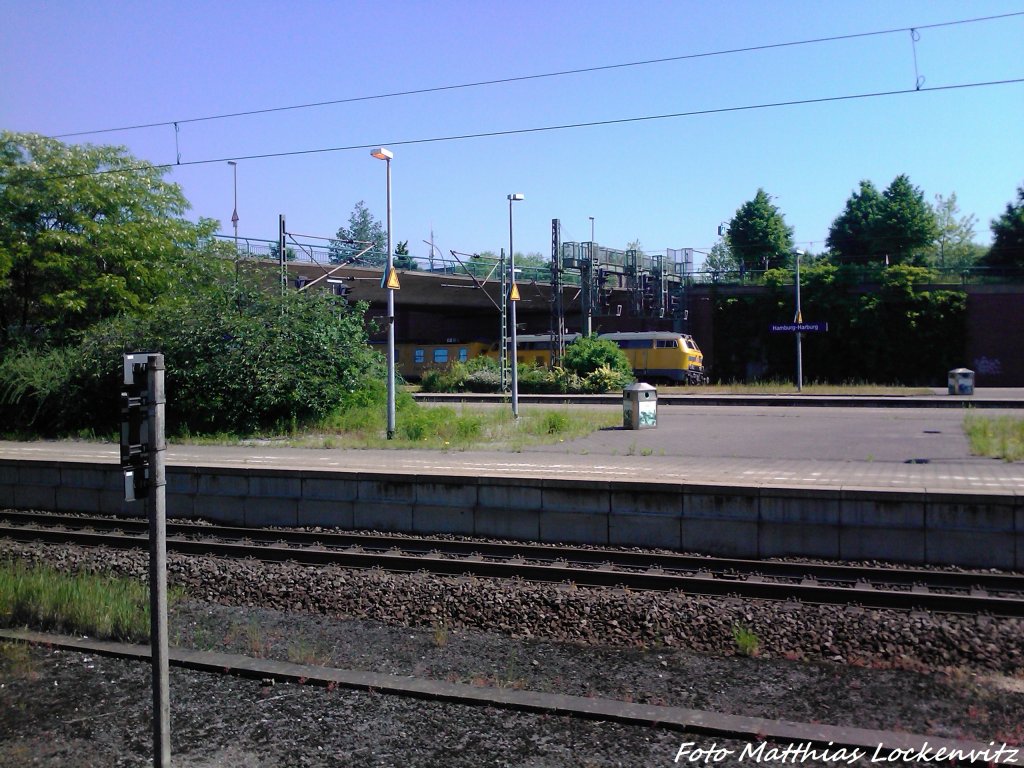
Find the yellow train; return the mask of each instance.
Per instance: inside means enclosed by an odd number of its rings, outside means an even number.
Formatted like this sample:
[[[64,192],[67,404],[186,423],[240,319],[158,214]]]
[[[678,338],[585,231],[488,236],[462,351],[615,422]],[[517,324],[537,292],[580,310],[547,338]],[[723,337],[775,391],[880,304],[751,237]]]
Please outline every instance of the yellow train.
[[[614,341],[625,353],[637,378],[646,381],[661,381],[673,383],[700,384],[707,382],[703,361],[703,355],[696,343],[690,335],[668,332],[615,332],[600,334],[599,338]]]
[[[614,341],[625,353],[638,380],[695,384],[706,383],[702,352],[690,335],[668,332],[618,332],[602,334],[598,337]],[[395,344],[397,368],[405,380],[418,381],[427,370],[446,367],[456,362],[465,362],[483,355],[499,359],[500,342],[472,341],[468,342],[422,343],[403,342]],[[550,334],[518,334],[517,339],[517,363],[550,367],[552,339]],[[564,335],[563,340],[567,346],[582,337],[579,333]],[[375,343],[375,349],[383,346]]]

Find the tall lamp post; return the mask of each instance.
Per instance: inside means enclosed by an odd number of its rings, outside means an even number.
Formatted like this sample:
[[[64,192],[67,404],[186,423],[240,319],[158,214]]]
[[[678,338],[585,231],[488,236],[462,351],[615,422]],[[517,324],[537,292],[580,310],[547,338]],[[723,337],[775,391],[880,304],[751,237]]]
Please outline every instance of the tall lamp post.
[[[796,307],[795,324],[802,324],[801,300],[800,297],[800,259],[804,252],[798,249],[794,252],[796,260],[796,273],[795,283]],[[798,392],[802,392],[803,375],[802,368],[802,334],[798,327],[796,334],[797,376],[796,384]]]
[[[513,202],[524,200],[524,196],[521,192],[507,195],[509,203],[509,262],[510,292],[509,296],[511,331],[511,374],[512,412],[515,419],[519,419],[518,396],[517,353],[517,336],[516,301],[511,299],[511,291],[516,291],[513,242]]]
[[[238,226],[239,218],[237,210],[237,163],[234,161],[226,161],[233,169],[234,202],[233,213],[231,219],[234,231],[235,249],[235,254],[237,259],[238,243]]]
[[[595,242],[594,241],[594,231],[595,217],[591,216],[589,218],[591,226],[591,243]]]
[[[393,439],[395,432],[395,368],[394,289],[390,287],[391,274],[393,269],[391,181],[391,161],[394,155],[390,150],[382,147],[370,151],[372,156],[386,161],[387,229],[387,250],[386,269],[384,278],[387,289],[387,439]]]

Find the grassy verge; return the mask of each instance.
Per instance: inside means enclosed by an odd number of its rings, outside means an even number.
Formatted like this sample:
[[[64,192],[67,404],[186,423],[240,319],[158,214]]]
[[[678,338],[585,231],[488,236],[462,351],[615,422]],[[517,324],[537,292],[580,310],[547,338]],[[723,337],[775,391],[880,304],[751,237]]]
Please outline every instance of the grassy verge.
[[[964,431],[968,438],[972,453],[978,455],[999,458],[1009,461],[1018,461],[1024,458],[1024,419],[1009,416],[987,417],[971,413],[966,416],[964,422]]]
[[[621,412],[609,410],[601,411],[582,408],[529,408],[521,410],[519,421],[512,418],[510,407],[436,406],[420,406],[409,399],[400,400],[396,416],[396,435],[389,441],[385,435],[385,408],[376,403],[347,408],[315,428],[283,434],[244,439],[224,434],[204,437],[189,437],[175,442],[222,444],[249,444],[255,441],[267,441],[280,446],[318,448],[374,448],[462,450],[478,447],[518,450],[527,445],[553,443],[577,438],[621,423]]]
[[[7,626],[27,625],[45,630],[82,634],[98,638],[122,641],[139,641],[148,639],[150,626],[148,585],[136,581],[94,574],[69,575],[46,567],[27,568],[23,563],[2,562],[0,566],[0,623]],[[179,590],[170,589],[169,602],[180,598]]]

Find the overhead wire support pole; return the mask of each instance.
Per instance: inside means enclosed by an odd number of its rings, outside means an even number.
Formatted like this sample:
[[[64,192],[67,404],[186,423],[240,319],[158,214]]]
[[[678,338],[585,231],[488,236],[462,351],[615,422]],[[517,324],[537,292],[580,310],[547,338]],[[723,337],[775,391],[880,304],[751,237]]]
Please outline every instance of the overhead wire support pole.
[[[524,196],[521,192],[508,195],[509,207],[509,264],[510,286],[509,293],[511,340],[511,357],[510,361],[512,398],[512,412],[515,419],[519,418],[517,360],[517,330],[516,305],[518,298],[515,275],[513,240],[513,202],[524,200]]]
[[[150,623],[153,701],[153,740],[155,768],[170,768],[170,718],[168,640],[166,531],[165,414],[164,355],[159,353],[148,355],[147,370],[149,397],[148,416],[150,435],[150,470],[148,499],[149,535]]]
[[[396,417],[395,366],[395,305],[394,288],[390,286],[393,268],[391,164],[394,154],[383,146],[371,151],[372,157],[385,160],[386,166],[387,247],[386,270],[384,278],[386,286],[387,302],[387,418],[386,436],[389,441],[394,438]]]

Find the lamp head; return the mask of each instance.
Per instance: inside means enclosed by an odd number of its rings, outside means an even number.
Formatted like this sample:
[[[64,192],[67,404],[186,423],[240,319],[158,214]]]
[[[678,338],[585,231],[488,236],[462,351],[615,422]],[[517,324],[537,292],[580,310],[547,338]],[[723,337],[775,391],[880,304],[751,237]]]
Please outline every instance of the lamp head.
[[[520,193],[508,194],[508,201],[521,201],[525,199],[524,194]]]
[[[377,159],[388,160],[392,159],[394,157],[393,152],[383,147],[372,150],[370,154]]]

